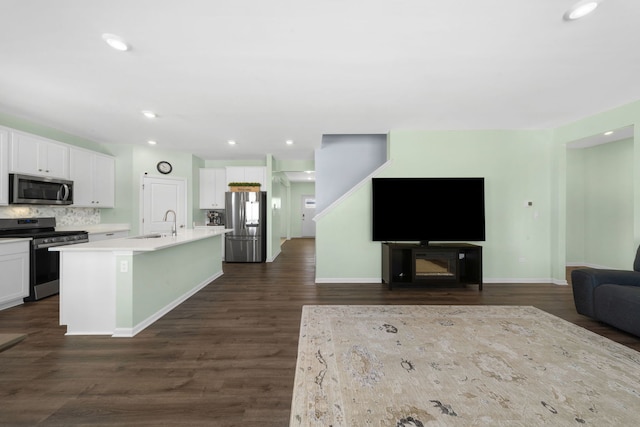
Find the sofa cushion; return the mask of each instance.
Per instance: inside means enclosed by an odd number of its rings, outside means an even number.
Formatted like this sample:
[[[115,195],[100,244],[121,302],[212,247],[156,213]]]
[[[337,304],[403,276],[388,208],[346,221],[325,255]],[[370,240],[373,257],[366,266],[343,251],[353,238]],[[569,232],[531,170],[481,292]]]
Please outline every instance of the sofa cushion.
[[[601,321],[637,336],[640,336],[640,287],[634,286],[624,286],[613,284],[603,284],[594,288],[594,304],[595,318]]]

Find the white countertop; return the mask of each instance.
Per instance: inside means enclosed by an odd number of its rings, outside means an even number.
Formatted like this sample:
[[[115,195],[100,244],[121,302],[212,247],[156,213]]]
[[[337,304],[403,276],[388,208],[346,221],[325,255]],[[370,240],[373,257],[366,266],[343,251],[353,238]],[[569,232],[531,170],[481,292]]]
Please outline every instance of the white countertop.
[[[232,230],[230,229],[214,230],[203,228],[180,230],[176,237],[166,233],[152,233],[155,234],[162,234],[163,237],[151,238],[135,238],[135,236],[125,238],[111,239],[78,244],[54,247],[50,248],[51,251],[78,252],[107,252],[111,251],[140,252],[154,251],[203,239],[224,234]]]
[[[33,240],[32,239],[31,237],[26,237],[24,238],[0,238],[0,244],[5,244],[17,242]]]
[[[56,226],[56,231],[86,231],[90,234],[99,233],[104,233],[124,231],[129,231],[131,228],[130,224],[115,224],[102,223],[98,224],[73,225],[61,226]]]

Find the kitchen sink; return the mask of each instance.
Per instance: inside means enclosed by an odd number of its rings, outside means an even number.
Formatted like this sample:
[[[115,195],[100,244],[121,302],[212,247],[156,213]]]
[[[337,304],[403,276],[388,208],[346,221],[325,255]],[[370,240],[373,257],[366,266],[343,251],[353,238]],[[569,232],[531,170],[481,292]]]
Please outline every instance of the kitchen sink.
[[[131,239],[142,239],[159,238],[164,236],[161,234],[146,234],[148,235],[143,235],[132,237],[129,238]]]

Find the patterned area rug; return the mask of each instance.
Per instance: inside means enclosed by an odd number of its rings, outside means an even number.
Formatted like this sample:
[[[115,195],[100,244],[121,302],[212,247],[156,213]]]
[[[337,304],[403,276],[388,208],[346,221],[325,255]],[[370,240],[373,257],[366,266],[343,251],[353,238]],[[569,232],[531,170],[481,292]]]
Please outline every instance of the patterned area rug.
[[[515,306],[304,306],[302,315],[290,426],[381,426],[404,427],[439,426],[630,426],[640,425],[640,353],[535,308]]]

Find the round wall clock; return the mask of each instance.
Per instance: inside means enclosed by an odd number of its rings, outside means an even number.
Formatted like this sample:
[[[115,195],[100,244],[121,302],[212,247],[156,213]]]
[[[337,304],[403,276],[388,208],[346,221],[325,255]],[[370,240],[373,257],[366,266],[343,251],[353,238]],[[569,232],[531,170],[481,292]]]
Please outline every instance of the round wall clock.
[[[157,169],[160,173],[165,174],[170,174],[172,170],[172,166],[169,162],[165,161],[159,161],[157,165]]]

